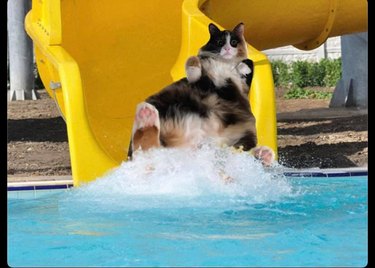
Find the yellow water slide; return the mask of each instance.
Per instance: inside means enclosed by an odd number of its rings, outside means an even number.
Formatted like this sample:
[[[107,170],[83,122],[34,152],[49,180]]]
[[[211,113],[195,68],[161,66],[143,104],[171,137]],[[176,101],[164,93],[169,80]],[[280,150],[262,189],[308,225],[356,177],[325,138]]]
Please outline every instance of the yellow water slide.
[[[249,43],[249,57],[254,61],[255,67],[250,99],[256,120],[259,144],[267,145],[277,151],[275,98],[271,68],[266,56],[258,51],[265,49],[291,44],[301,49],[311,49],[323,44],[328,37],[358,32],[367,31],[367,0],[313,0],[305,1],[283,0],[144,0],[137,1],[125,0],[110,0],[106,1],[90,0],[68,1],[52,0],[32,0],[32,8],[25,18],[26,30],[34,42],[36,62],[42,80],[51,97],[56,101],[67,126],[72,173],[75,186],[91,181],[118,165],[126,159],[136,104],[176,80],[184,77],[184,63],[189,56],[197,54],[198,49],[208,41],[208,25],[211,21],[222,28],[231,29],[241,21],[245,23],[245,37]]]

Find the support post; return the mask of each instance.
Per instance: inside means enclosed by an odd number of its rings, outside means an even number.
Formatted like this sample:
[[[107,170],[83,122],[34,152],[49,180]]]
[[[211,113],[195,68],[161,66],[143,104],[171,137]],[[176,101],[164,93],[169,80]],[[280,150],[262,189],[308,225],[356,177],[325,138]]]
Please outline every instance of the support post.
[[[368,32],[349,35],[345,35],[341,37],[342,59],[342,77],[336,86],[335,90],[330,103],[329,107],[347,107],[368,108]]]
[[[34,88],[33,57],[33,46],[32,41],[24,29],[24,20],[27,13],[31,8],[31,0],[11,0],[7,2],[7,7],[8,15],[7,26],[9,57],[9,67],[10,91],[9,100],[16,100],[37,99],[37,98]]]
[[[323,59],[327,58],[327,47],[326,42],[324,43],[318,48],[316,53],[318,61]]]

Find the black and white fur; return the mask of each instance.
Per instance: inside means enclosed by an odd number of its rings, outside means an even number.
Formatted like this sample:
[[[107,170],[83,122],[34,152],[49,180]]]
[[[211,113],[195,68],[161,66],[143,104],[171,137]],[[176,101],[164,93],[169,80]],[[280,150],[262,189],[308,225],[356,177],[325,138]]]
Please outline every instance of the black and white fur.
[[[187,77],[180,80],[170,85],[148,98],[137,106],[135,119],[132,132],[132,138],[128,154],[129,158],[137,150],[147,150],[154,147],[194,147],[207,138],[214,139],[217,143],[240,148],[246,151],[253,149],[255,156],[262,159],[264,163],[268,165],[274,160],[274,154],[270,148],[263,146],[256,147],[257,143],[255,124],[255,119],[252,113],[248,99],[248,95],[253,73],[253,62],[247,58],[247,50],[246,43],[243,37],[243,24],[241,23],[231,31],[221,31],[213,24],[209,24],[210,39],[206,45],[201,48],[197,56],[187,59],[186,68]]]

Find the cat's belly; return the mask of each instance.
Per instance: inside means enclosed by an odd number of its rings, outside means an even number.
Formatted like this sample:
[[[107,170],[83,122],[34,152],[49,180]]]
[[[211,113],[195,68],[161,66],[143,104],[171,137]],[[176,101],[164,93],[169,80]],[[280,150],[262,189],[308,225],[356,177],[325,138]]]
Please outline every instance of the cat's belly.
[[[161,120],[160,137],[163,145],[167,147],[195,147],[205,141],[212,141],[219,144],[225,144],[229,146],[234,145],[242,136],[246,126],[238,125],[234,125],[230,127],[224,128],[221,121],[214,117],[206,118],[202,118],[194,114],[185,116],[183,119],[177,120],[173,119]]]

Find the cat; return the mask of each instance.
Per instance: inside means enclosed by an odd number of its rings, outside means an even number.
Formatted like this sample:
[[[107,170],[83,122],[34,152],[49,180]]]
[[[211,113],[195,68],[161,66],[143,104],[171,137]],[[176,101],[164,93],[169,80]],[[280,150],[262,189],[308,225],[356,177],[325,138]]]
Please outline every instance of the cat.
[[[218,27],[211,23],[209,25],[210,41],[199,50],[198,56],[193,56],[188,59],[185,65],[186,75],[187,80],[191,83],[198,81],[202,77],[202,72],[211,78],[211,80],[216,80],[222,78],[226,79],[233,75],[243,77],[241,86],[244,93],[248,95],[253,75],[253,63],[250,59],[246,59],[248,54],[246,42],[243,35],[244,33],[244,24],[242,23],[238,24],[232,31],[221,31]],[[220,85],[220,81],[216,81],[216,85]]]
[[[271,148],[264,146],[257,146],[257,139],[255,125],[255,119],[251,111],[248,95],[253,75],[253,62],[247,58],[247,47],[243,35],[245,26],[241,22],[231,31],[222,31],[213,24],[209,25],[210,40],[199,50],[198,56],[190,57],[185,64],[186,77],[166,87],[137,105],[131,140],[127,157],[132,158],[134,152],[140,149],[144,151],[156,147],[195,147],[208,138],[212,139],[219,144],[223,144],[247,151],[252,150],[255,157],[260,159],[265,166],[270,165],[274,160],[274,154]]]

